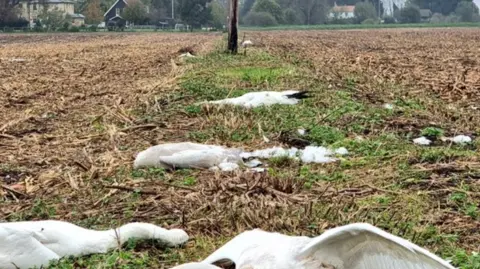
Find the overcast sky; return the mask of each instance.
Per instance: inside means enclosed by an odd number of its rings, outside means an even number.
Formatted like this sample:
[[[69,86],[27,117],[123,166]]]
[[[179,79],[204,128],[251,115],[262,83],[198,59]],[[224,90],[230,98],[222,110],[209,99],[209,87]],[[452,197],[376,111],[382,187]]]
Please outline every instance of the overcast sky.
[[[480,0],[473,0],[473,3],[474,1],[479,8],[480,6]]]

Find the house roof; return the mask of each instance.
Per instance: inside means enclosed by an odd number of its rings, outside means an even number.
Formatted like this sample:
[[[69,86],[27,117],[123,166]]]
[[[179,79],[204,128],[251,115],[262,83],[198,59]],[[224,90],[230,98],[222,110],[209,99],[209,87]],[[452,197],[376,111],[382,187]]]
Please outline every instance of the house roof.
[[[128,4],[129,3],[125,0],[117,0],[116,2],[115,0],[115,4],[114,2],[111,7],[105,12],[104,17],[117,5],[120,1],[123,1],[127,6]]]
[[[332,12],[339,13],[353,13],[355,9],[355,6],[347,5],[343,5],[345,6],[335,6],[332,8]]]
[[[72,18],[76,18],[83,19],[85,18],[85,16],[81,14],[75,14],[77,13],[74,14],[70,14],[71,19]]]
[[[50,3],[48,4],[57,3],[57,4],[64,3],[75,3],[74,1],[68,0],[46,0],[45,3]],[[32,0],[34,1],[26,0],[21,0],[20,2],[37,3],[41,2],[38,0]]]

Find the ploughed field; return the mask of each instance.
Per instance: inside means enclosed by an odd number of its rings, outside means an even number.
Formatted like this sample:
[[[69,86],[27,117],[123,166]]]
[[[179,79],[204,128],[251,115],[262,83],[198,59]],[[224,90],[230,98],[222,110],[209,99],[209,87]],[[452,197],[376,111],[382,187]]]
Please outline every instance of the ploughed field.
[[[219,34],[84,34],[0,35],[0,220],[5,221],[52,219],[66,220],[88,228],[103,229],[134,221],[151,222],[166,228],[183,228],[193,237],[184,249],[165,249],[151,242],[131,242],[122,249],[107,254],[60,261],[51,268],[159,268],[204,257],[233,236],[246,229],[257,228],[291,234],[315,236],[329,228],[353,222],[367,222],[412,241],[465,268],[479,268],[480,258],[474,253],[479,251],[480,207],[480,165],[476,139],[480,124],[480,29],[406,29],[384,30],[247,32],[246,37],[256,45],[234,57],[220,53],[225,39]],[[266,173],[234,172],[228,173],[194,170],[131,169],[135,153],[160,143],[189,141],[243,148],[251,150],[277,146],[291,147],[298,128],[309,129],[308,135],[300,138],[318,145],[347,148],[350,154],[331,164],[305,164],[285,158],[270,159]],[[261,107],[249,110],[231,107],[198,106],[195,102],[237,96],[250,91],[307,89],[315,96],[294,106]],[[470,135],[475,141],[467,145],[457,145],[437,139],[431,146],[414,145],[411,140],[422,135],[434,137],[459,135]],[[185,60],[178,57],[185,48],[198,56]]]

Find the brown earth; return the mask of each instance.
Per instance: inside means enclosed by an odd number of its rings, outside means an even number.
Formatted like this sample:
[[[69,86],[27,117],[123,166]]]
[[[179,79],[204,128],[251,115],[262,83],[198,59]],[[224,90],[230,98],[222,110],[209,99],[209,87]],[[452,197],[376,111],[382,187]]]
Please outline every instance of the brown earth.
[[[139,175],[130,170],[134,154],[148,146],[167,141],[185,141],[185,133],[196,128],[198,121],[185,115],[175,119],[161,115],[164,108],[182,102],[169,96],[169,91],[179,90],[175,81],[187,68],[178,61],[179,49],[192,46],[196,54],[207,54],[221,38],[213,34],[126,34],[104,35],[75,34],[71,35],[13,35],[0,37],[0,114],[2,118],[0,126],[0,220],[55,218],[95,227],[132,221],[149,221],[168,227],[183,227],[194,236],[232,235],[247,228],[259,227],[270,230],[310,234],[317,234],[326,228],[355,221],[389,224],[388,229],[413,240],[426,240],[425,230],[409,230],[409,216],[403,213],[422,214],[422,225],[436,225],[441,232],[462,236],[458,245],[467,250],[478,250],[479,222],[457,212],[437,211],[434,205],[424,212],[414,212],[415,208],[394,208],[380,205],[372,206],[356,200],[383,194],[406,200],[403,205],[429,202],[417,190],[438,194],[455,184],[443,174],[439,181],[430,176],[402,191],[375,185],[388,177],[400,177],[393,167],[356,171],[354,184],[338,184],[319,181],[307,191],[298,177],[299,165],[291,164],[280,179],[274,176],[243,173],[221,175],[206,171],[193,172],[198,181],[194,186],[181,186],[172,182],[185,176],[181,171],[170,173],[155,171]],[[385,127],[397,131],[410,128],[417,131],[436,122],[452,134],[458,132],[476,134],[480,121],[477,105],[480,100],[480,36],[477,29],[425,30],[398,30],[346,31],[299,31],[253,32],[247,34],[259,48],[293,63],[298,61],[315,75],[312,80],[327,84],[331,88],[347,87],[353,81],[357,99],[373,104],[383,104],[396,98],[427,97],[424,105],[431,111],[439,110],[437,114],[392,119]],[[479,163],[464,161],[445,173],[450,176],[460,171],[477,171]],[[446,163],[418,166],[418,173],[428,171],[437,176]],[[472,183],[476,188],[464,192],[478,202],[477,183]],[[329,172],[338,169],[334,164],[326,166]],[[442,247],[430,241],[432,250]]]

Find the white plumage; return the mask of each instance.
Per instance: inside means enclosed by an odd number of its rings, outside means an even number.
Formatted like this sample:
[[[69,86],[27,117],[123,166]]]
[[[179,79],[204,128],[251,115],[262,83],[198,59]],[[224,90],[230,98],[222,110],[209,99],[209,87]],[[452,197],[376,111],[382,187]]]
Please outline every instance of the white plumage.
[[[454,137],[450,140],[457,144],[471,143],[472,141],[472,139],[468,136],[462,135],[458,135]]]
[[[67,222],[50,220],[44,221],[32,221],[0,223],[0,269],[25,269],[35,267],[47,266],[51,260],[57,260],[66,256],[79,256],[98,253],[105,253],[110,250],[118,247],[131,238],[144,239],[159,239],[168,246],[176,246],[185,243],[189,238],[185,231],[178,229],[167,230],[152,224],[144,223],[132,223],[124,225],[117,229],[102,231],[89,230]]]
[[[358,223],[332,229],[315,238],[283,235],[278,233],[270,233],[257,229],[245,232],[234,238],[201,262],[181,265],[173,269],[213,269],[212,264],[219,264],[227,261],[235,264],[235,269],[455,269],[449,263],[424,249],[408,241],[381,230],[368,224]]]
[[[243,41],[241,45],[243,46],[241,47],[246,47],[254,45],[252,44],[254,43],[250,40],[247,40]]]
[[[225,105],[226,104],[238,106],[242,106],[248,108],[252,108],[262,106],[268,106],[276,104],[287,105],[294,105],[298,103],[300,99],[306,98],[304,97],[296,98],[295,95],[303,93],[300,91],[283,91],[279,92],[273,91],[263,91],[259,92],[250,92],[243,95],[239,97],[222,99],[223,100],[210,101],[206,103],[219,104]]]
[[[239,169],[241,164],[250,167],[255,167],[261,165],[260,161],[244,163],[243,159],[253,158],[252,157],[265,159],[284,156],[295,159],[300,159],[305,163],[327,163],[339,160],[333,155],[344,155],[348,154],[348,150],[342,147],[335,150],[328,149],[324,147],[309,146],[302,150],[295,148],[286,149],[279,147],[274,147],[261,150],[256,150],[252,152],[248,152],[235,148],[230,148],[214,145],[207,145],[188,142],[182,142],[180,143],[170,143],[157,145],[149,148],[137,154],[134,164],[134,168],[149,167],[158,167],[167,169],[184,168],[193,168],[229,171]]]
[[[206,145],[188,142],[183,142],[181,143],[172,143],[162,144],[148,148],[137,155],[134,164],[134,168],[147,167],[158,167],[170,169],[175,168],[210,168],[215,167],[223,163],[235,163],[243,161],[240,156],[241,149],[227,148],[221,146],[211,145]]]
[[[433,142],[432,141],[423,136],[420,137],[413,140],[413,143],[419,145],[429,145]]]

